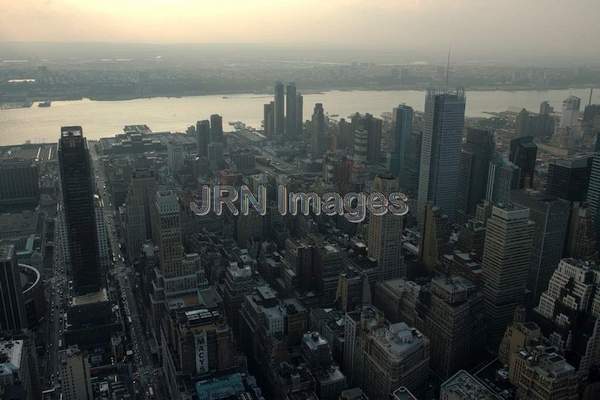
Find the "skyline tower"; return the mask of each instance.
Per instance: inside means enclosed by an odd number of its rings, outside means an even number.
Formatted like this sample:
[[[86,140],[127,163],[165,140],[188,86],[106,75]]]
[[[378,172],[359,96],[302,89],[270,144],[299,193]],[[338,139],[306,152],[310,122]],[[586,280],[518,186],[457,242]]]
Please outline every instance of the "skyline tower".
[[[285,121],[286,125],[285,132],[285,136],[290,139],[294,139],[297,138],[297,119],[296,115],[297,111],[297,98],[296,87],[294,83],[290,82],[286,87],[286,110]]]
[[[69,126],[61,128],[58,153],[59,159],[62,196],[68,245],[73,281],[73,290],[77,296],[99,291],[103,286],[99,262],[97,229],[95,217],[94,198],[95,189],[93,175],[93,170],[86,140],[80,126]]]
[[[285,107],[284,86],[282,82],[276,82],[274,90],[274,136],[281,137],[285,134]]]
[[[411,106],[400,105],[393,109],[392,120],[392,149],[390,157],[390,164],[389,169],[392,174],[400,179],[400,187],[405,189],[407,185],[407,169],[406,155],[410,138],[412,131],[413,118],[414,112]]]
[[[423,222],[424,212],[426,204],[430,201],[439,208],[449,217],[450,221],[454,221],[456,208],[456,190],[458,186],[458,173],[463,132],[466,101],[464,91],[460,89],[453,92],[429,89],[426,96],[421,152],[417,210],[417,215],[420,226]]]
[[[325,153],[326,149],[326,124],[323,106],[322,103],[316,103],[314,107],[314,111],[312,116],[311,125],[311,151],[313,158],[317,158],[321,156]]]
[[[157,189],[156,178],[153,172],[147,168],[136,168],[131,177],[126,200],[126,235],[128,256],[129,260],[133,261],[139,256],[142,251],[142,246],[144,242],[152,237],[151,228],[151,205]]]
[[[221,115],[217,114],[212,114],[210,117],[210,139],[209,143],[216,143],[218,142],[223,143],[224,141],[222,121]]]
[[[534,186],[535,167],[537,154],[537,146],[533,141],[533,136],[525,136],[511,140],[510,147],[509,160],[520,168],[520,175],[518,187],[520,189],[529,188],[533,188]]]
[[[197,144],[198,148],[197,151],[199,156],[206,157],[208,156],[208,145],[210,141],[210,120],[202,120],[197,122],[196,126]]]

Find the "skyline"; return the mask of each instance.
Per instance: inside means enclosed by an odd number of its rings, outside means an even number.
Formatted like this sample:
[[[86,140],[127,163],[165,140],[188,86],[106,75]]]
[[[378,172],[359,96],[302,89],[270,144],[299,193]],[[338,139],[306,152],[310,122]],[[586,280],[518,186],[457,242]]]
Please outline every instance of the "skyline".
[[[600,36],[600,27],[593,20],[600,12],[600,3],[590,0],[580,0],[575,2],[531,0],[526,2],[511,0],[490,4],[474,0],[380,0],[367,2],[363,0],[335,0],[322,4],[315,0],[291,0],[276,2],[265,0],[228,0],[213,4],[188,0],[166,1],[162,0],[86,1],[84,5],[72,0],[27,0],[8,4],[0,18],[0,43],[29,42],[184,44],[252,44],[298,46],[388,51],[412,54],[416,57],[435,54],[446,54],[451,47],[454,59],[466,62],[477,60],[562,59],[581,62],[597,62],[600,58],[594,46],[585,46],[586,38]]]

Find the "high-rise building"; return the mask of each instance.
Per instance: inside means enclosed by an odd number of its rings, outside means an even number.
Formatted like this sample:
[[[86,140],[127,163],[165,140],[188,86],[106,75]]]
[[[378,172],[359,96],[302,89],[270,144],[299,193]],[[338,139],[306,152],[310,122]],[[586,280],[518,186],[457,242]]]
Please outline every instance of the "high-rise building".
[[[562,102],[562,113],[560,121],[560,128],[572,128],[576,126],[579,115],[580,107],[581,103],[581,99],[575,96],[570,96]]]
[[[223,129],[222,120],[222,116],[218,114],[212,114],[210,117],[210,138],[209,143],[218,143],[216,142],[224,143]]]
[[[296,114],[297,110],[297,96],[295,83],[290,82],[286,87],[286,106],[285,125],[286,123],[285,133],[286,137],[291,138],[297,138],[297,118]]]
[[[6,206],[20,206],[27,205],[35,207],[38,202],[40,193],[39,186],[39,168],[37,164],[31,161],[15,159],[0,160],[0,208]]]
[[[510,151],[509,160],[520,168],[520,176],[518,188],[520,189],[527,188],[534,188],[534,182],[535,170],[537,151],[537,146],[533,141],[533,136],[526,136],[524,137],[519,137],[510,141]]]
[[[69,255],[73,280],[73,289],[76,295],[81,295],[98,291],[103,285],[99,264],[97,228],[95,219],[94,196],[95,191],[92,166],[86,140],[83,135],[81,127],[77,126],[61,127],[61,137],[59,143],[59,159],[62,194],[66,230],[68,238]]]
[[[400,185],[404,190],[407,186],[408,177],[407,170],[407,163],[406,159],[409,151],[409,141],[412,134],[413,126],[413,109],[405,105],[400,105],[393,109],[391,138],[392,142],[392,150],[390,156],[390,172],[400,179]]]
[[[549,339],[550,343],[566,356],[568,362],[576,368],[578,377],[582,380],[586,379],[591,371],[600,366],[600,293],[600,273],[597,265],[579,260],[571,259],[562,259],[554,272],[546,290],[540,297],[539,305],[534,309],[532,317],[542,329],[544,336]]]
[[[495,400],[499,397],[494,393],[484,384],[475,377],[464,370],[461,370],[440,385],[440,400]]]
[[[4,399],[35,400],[39,399],[39,393],[34,386],[38,372],[36,363],[30,361],[32,357],[30,346],[28,346],[28,340],[19,339],[0,340],[0,393]]]
[[[554,270],[562,257],[567,233],[570,210],[570,205],[568,201],[538,192],[527,190],[518,190],[511,194],[512,204],[529,209],[529,219],[535,223],[533,242],[527,287],[529,291],[529,301],[536,305],[541,294],[546,288]]]
[[[452,92],[437,90],[428,90],[426,98],[421,150],[417,213],[419,224],[423,223],[426,204],[430,201],[448,215],[451,221],[454,220],[456,208],[456,190],[458,183],[460,155],[464,123],[465,105],[465,96],[462,90]]]
[[[518,189],[520,173],[520,168],[505,158],[496,153],[489,164],[487,186],[485,199],[492,204],[499,205],[505,205],[510,203],[510,195],[512,190]]]
[[[351,126],[354,131],[361,130],[365,130],[367,133],[366,154],[368,163],[374,163],[379,161],[381,153],[382,127],[382,120],[373,116],[372,114],[368,113],[363,115],[356,113],[351,117]]]
[[[125,226],[128,257],[130,261],[135,260],[141,253],[144,242],[152,237],[151,228],[151,209],[156,191],[157,183],[153,171],[147,168],[136,168],[132,174],[125,205]]]
[[[297,93],[296,104],[296,132],[298,136],[302,136],[303,132],[303,125],[304,121],[303,116],[303,96],[299,93]]]
[[[285,108],[284,85],[280,82],[276,82],[274,90],[274,136],[281,138],[284,134],[285,130]]]
[[[483,292],[488,328],[488,343],[492,348],[496,348],[504,333],[506,327],[511,321],[515,308],[524,302],[525,297],[533,236],[534,223],[529,220],[529,212],[528,208],[512,207],[493,207],[491,217],[487,220],[485,245],[482,263],[483,275]]]
[[[210,120],[202,120],[197,122],[196,126],[197,144],[197,151],[199,156],[204,157],[208,157],[208,145],[210,141]]]
[[[590,209],[586,203],[573,202],[572,206],[567,237],[564,255],[567,257],[586,260],[591,259],[598,253],[597,247],[598,233],[594,226]]]
[[[321,103],[316,103],[314,107],[314,111],[312,116],[311,125],[311,152],[313,157],[317,158],[323,155],[327,148],[327,128],[325,116],[323,106]]]
[[[585,200],[586,196],[593,158],[591,157],[580,157],[575,159],[563,160],[556,160],[550,163],[548,169],[548,173],[546,183],[546,191],[547,193],[569,201],[575,201],[580,202]]]
[[[426,205],[424,219],[421,232],[421,240],[419,246],[419,260],[425,267],[428,271],[432,272],[437,269],[441,262],[441,258],[446,252],[447,245],[450,237],[450,225],[448,222],[448,217],[444,214],[440,208],[435,206],[430,202]]]
[[[13,245],[1,244],[0,249],[0,331],[18,331],[27,327],[26,322],[25,308],[22,295],[22,285],[19,270],[16,251]]]
[[[596,232],[600,232],[600,149],[597,150],[593,157],[592,165],[586,198],[592,218]],[[597,140],[596,147],[600,147],[600,134]],[[600,239],[596,244],[600,246]]]
[[[488,178],[489,165],[494,155],[495,147],[495,143],[493,133],[487,130],[472,128],[467,128],[466,141],[463,145],[460,162],[459,173],[459,186],[460,190],[457,190],[457,212],[459,219],[462,223],[467,220],[469,216],[473,216],[476,210],[477,204],[485,198],[487,186]]]
[[[155,196],[151,211],[152,213],[152,236],[154,244],[159,248],[159,267],[163,275],[168,278],[180,276],[182,274],[183,248],[179,203],[177,195],[171,191],[158,191]]]
[[[368,255],[376,260],[379,268],[379,280],[385,280],[406,276],[406,269],[403,262],[402,255],[402,247],[403,217],[388,212],[384,215],[370,215],[368,234]],[[373,185],[373,191],[385,194],[387,197],[390,193],[399,192],[399,183],[397,179],[391,176],[376,176]]]
[[[274,130],[274,102],[264,104],[263,119],[263,130],[265,137],[269,137],[273,136]]]

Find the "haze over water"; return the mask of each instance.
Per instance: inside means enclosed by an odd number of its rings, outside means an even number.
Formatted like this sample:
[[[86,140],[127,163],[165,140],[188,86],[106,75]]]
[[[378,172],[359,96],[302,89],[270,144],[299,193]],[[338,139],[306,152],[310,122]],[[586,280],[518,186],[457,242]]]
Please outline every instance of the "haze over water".
[[[31,108],[0,110],[0,145],[17,144],[27,141],[38,142],[56,142],[62,125],[81,125],[87,138],[94,139],[111,136],[121,132],[124,125],[137,124],[146,124],[154,131],[174,131],[184,132],[188,126],[215,113],[223,115],[225,131],[230,131],[229,122],[241,121],[260,130],[263,113],[263,105],[273,96],[250,94],[216,95],[175,98],[160,97],[119,101],[92,101],[87,99],[75,101],[55,101],[50,108],[41,108],[34,104]],[[425,91],[402,90],[398,91],[334,91],[304,95],[304,120],[309,119],[315,103],[322,102],[327,114],[345,117],[355,112],[369,112],[377,116],[384,112],[391,112],[393,107],[404,102],[419,111],[423,111]],[[466,113],[468,117],[486,117],[485,112],[517,111],[523,108],[537,112],[542,101],[546,100],[560,113],[562,100],[572,94],[582,99],[582,111],[589,98],[589,89],[565,89],[545,91],[467,91],[467,108]],[[600,103],[600,90],[595,90],[592,102]]]

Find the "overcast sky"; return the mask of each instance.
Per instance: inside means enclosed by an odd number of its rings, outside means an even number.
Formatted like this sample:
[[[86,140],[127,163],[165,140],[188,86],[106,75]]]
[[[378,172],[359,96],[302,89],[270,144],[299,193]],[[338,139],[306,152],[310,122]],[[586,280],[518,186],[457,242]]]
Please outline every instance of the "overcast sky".
[[[600,56],[600,0],[0,0],[0,41],[78,41],[178,43],[230,43],[319,44],[351,47],[417,50],[421,52],[445,52],[450,46],[465,59],[482,57],[532,55],[543,57],[584,60],[598,60]]]

